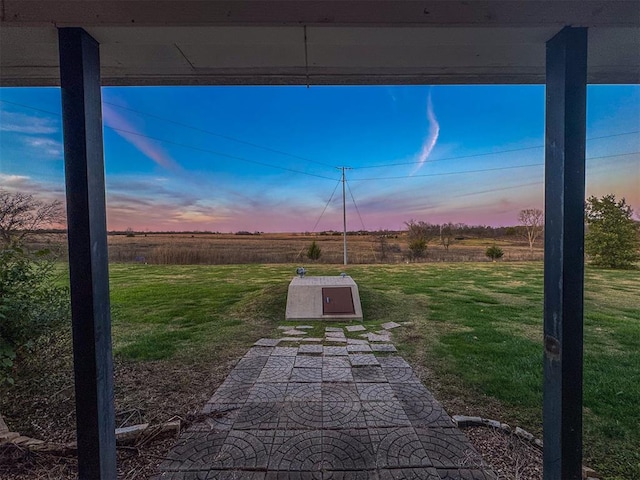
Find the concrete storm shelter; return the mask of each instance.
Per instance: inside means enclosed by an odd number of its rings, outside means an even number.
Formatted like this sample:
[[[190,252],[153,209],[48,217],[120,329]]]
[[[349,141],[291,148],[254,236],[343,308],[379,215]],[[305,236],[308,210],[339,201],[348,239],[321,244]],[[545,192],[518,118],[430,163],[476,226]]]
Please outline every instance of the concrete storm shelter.
[[[343,275],[339,276],[306,276],[294,277],[290,283],[288,290],[287,302],[285,320],[308,320],[361,321],[363,317],[358,287],[356,283],[350,276]]]
[[[0,84],[7,86],[60,86],[63,114],[76,393],[79,475],[82,479],[116,479],[116,467],[101,105],[101,85],[204,85],[483,84],[546,84],[545,214],[544,363],[544,479],[581,479],[582,435],[583,219],[585,176],[586,84],[640,83],[640,3],[636,0],[464,0],[360,0],[304,0],[300,1],[244,0],[0,0]]]

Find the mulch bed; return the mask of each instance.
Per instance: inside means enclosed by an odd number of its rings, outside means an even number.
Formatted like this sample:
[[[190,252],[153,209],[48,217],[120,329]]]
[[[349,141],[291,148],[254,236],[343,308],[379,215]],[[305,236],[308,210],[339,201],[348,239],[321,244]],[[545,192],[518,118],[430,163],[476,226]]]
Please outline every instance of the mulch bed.
[[[462,430],[476,449],[487,463],[491,465],[499,480],[542,480],[542,451],[527,441],[513,434],[490,427],[479,426],[466,428]]]

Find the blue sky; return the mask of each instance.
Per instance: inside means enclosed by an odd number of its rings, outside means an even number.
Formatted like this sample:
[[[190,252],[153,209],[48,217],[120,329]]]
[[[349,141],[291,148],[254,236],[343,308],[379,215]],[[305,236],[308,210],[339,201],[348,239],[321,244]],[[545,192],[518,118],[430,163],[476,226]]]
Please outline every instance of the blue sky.
[[[103,88],[103,105],[108,217],[108,229],[240,231],[311,231],[326,230],[343,228],[339,166],[348,166],[348,229],[400,229],[410,218],[436,223],[451,221],[471,224],[514,225],[521,208],[543,208],[544,86],[383,86],[379,87],[151,87]],[[59,89],[1,88],[0,93],[0,188],[31,192],[47,199],[65,197]],[[587,195],[623,195],[636,211],[640,210],[640,86],[590,86],[588,92]],[[336,187],[335,193],[324,214],[320,215]]]

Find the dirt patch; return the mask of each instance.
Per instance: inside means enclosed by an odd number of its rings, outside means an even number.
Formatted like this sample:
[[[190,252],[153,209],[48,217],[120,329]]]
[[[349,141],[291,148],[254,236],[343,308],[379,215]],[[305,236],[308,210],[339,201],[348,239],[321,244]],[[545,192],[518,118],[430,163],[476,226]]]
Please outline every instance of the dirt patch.
[[[529,442],[505,431],[488,427],[470,427],[462,430],[476,449],[482,456],[485,462],[491,465],[499,480],[542,480],[542,452]]]
[[[189,364],[178,362],[132,362],[115,359],[115,391],[116,427],[140,423],[158,424],[175,417],[180,418],[185,426],[189,424],[232,368],[234,361],[229,359]],[[75,442],[75,403],[70,334],[63,334],[41,342],[37,349],[20,362],[20,368],[16,373],[16,386],[0,389],[0,409],[10,430],[35,438],[56,443]],[[8,480],[39,479],[77,479],[77,462],[75,458],[31,453],[19,447],[6,445],[0,447],[0,478]],[[151,442],[139,448],[132,447],[118,448],[118,478],[122,480],[150,478],[155,471],[155,467],[164,457],[175,439],[165,439]]]

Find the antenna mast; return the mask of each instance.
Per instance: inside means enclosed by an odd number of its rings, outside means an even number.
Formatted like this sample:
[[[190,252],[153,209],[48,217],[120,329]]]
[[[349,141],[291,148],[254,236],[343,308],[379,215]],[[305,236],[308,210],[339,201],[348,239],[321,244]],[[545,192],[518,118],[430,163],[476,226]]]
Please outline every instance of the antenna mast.
[[[345,170],[350,169],[349,167],[340,167],[342,171],[342,182],[343,204],[343,253],[344,265],[347,265],[347,233],[346,210],[346,181]]]

